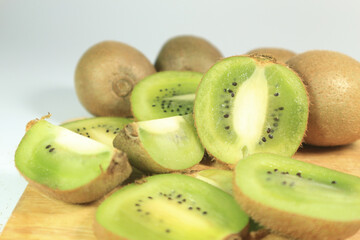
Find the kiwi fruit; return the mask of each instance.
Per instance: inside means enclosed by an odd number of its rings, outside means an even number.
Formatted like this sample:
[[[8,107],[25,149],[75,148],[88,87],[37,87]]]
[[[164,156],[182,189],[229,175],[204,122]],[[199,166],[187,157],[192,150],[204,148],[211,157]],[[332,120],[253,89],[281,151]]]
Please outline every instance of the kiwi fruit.
[[[173,70],[178,71],[192,71],[204,73],[218,60],[222,58],[223,56],[219,50],[212,44],[208,41],[201,37],[184,35],[185,36],[179,36],[172,38],[166,42],[160,51],[156,60],[155,67],[157,71],[169,71]]]
[[[223,162],[232,165],[244,157],[257,152],[268,152],[275,153],[285,156],[291,156],[295,153],[302,141],[305,132],[308,116],[308,98],[305,88],[297,74],[286,66],[274,63],[271,58],[256,56],[235,56],[221,60],[211,67],[202,79],[197,91],[194,106],[194,115],[196,128],[200,139],[208,154]]]
[[[360,228],[360,178],[358,177],[286,157],[268,153],[257,153],[239,161],[235,169],[234,188],[235,197],[246,213],[266,228],[285,236],[292,238],[306,240],[324,239],[331,240],[344,239],[356,233]]]
[[[310,100],[310,110],[308,126],[305,142],[312,145],[321,146],[333,146],[349,144],[360,138],[360,63],[353,58],[337,52],[321,50],[315,50],[300,54],[290,59],[287,64],[299,74],[307,88]]]
[[[296,55],[296,53],[292,51],[286,49],[280,48],[276,48],[268,47],[266,48],[257,48],[250,51],[246,54],[253,55],[266,55],[275,58],[277,62],[282,63],[286,63],[288,60]]]
[[[193,109],[193,104],[197,87],[202,77],[201,73],[185,71],[184,72],[178,71],[164,71],[149,76],[144,79],[134,87],[131,98],[131,106],[134,117],[139,121],[163,118],[174,116],[180,116],[192,113]]]
[[[130,123],[123,128],[115,138],[113,143],[115,147],[125,152],[127,155],[131,164],[141,170],[147,172],[158,173],[178,171],[189,168],[200,162],[204,154],[204,149],[199,140],[194,125],[192,115],[185,116],[178,116],[160,119]]]
[[[248,217],[232,197],[219,189],[209,184],[189,176],[176,174],[161,174],[145,178],[141,183],[128,185],[118,190],[101,203],[96,212],[94,228],[95,236],[99,239],[104,239],[161,240],[200,240],[243,239],[247,232]]]
[[[156,72],[155,68],[147,58],[140,52],[136,49],[124,43],[113,41],[104,41],[93,46],[86,51],[80,59],[77,65],[75,73],[75,87],[77,95],[82,105],[91,113],[96,116],[112,116],[127,117],[131,116],[130,103],[130,97],[133,87],[141,80],[145,77]]]
[[[113,147],[113,141],[115,137],[122,128],[127,124],[133,122],[133,120],[127,118],[115,117],[93,117],[95,118],[90,118],[78,120],[71,121],[61,124],[61,126],[79,134],[84,136],[95,140]]]
[[[28,131],[22,139],[15,153],[15,164],[20,172],[29,183],[47,195],[66,202],[73,203],[84,203],[93,201],[103,196],[129,177],[132,170],[125,153],[106,145],[75,133],[65,128],[51,124],[45,120],[32,121]]]
[[[231,196],[233,193],[233,189],[232,191],[233,186],[232,182],[233,178],[233,172],[229,170],[215,169],[207,169],[198,172],[194,174],[194,177],[198,179],[206,182],[214,186],[219,188],[225,192],[229,193]]]

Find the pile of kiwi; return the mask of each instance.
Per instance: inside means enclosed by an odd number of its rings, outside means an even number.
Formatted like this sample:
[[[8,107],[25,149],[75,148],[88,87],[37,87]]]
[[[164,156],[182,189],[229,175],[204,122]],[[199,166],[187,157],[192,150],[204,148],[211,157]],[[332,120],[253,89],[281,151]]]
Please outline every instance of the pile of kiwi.
[[[76,68],[75,86],[80,102],[96,117],[67,122],[59,126],[48,123],[47,116],[29,122],[26,133],[19,145],[15,155],[16,167],[29,183],[51,197],[70,203],[100,202],[95,218],[94,233],[98,239],[161,240],[273,239],[326,240],[345,239],[360,230],[360,178],[300,161],[291,158],[302,143],[320,146],[333,146],[349,144],[360,138],[360,63],[345,55],[330,51],[311,51],[300,54],[284,49],[274,48],[261,48],[250,51],[246,54],[224,58],[215,46],[203,38],[192,36],[177,36],[166,42],[160,51],[155,66],[138,50],[124,43],[112,41],[101,42],[90,48],[81,58]]]

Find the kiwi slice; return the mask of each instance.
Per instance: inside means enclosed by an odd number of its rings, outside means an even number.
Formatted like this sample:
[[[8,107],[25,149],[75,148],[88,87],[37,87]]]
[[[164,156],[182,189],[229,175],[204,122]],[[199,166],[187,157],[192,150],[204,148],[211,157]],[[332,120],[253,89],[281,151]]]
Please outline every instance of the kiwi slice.
[[[233,172],[229,170],[215,169],[206,169],[208,170],[203,170],[196,173],[194,175],[196,178],[206,182],[214,186],[219,188],[225,192],[226,192],[232,195],[233,193],[233,189],[232,191],[233,186],[232,182],[233,178]]]
[[[194,36],[188,36],[177,36],[167,41],[162,48],[156,60],[155,67],[157,71],[167,71],[171,70],[180,71],[192,71],[204,73],[218,60],[222,58],[223,56],[219,50],[215,46],[205,39],[200,37]]]
[[[230,164],[234,164],[245,156],[258,152],[269,152],[287,156],[293,155],[301,143],[306,127],[308,115],[308,100],[306,91],[298,75],[286,66],[274,63],[271,59],[264,57],[235,56],[224,59],[215,64],[203,77],[197,92],[194,107],[194,115],[196,128],[201,141],[208,153],[219,160]]]
[[[132,112],[135,118],[140,121],[155,119],[188,114],[192,113],[193,109],[193,104],[197,87],[202,77],[202,74],[194,72],[166,71],[151,75],[143,80],[134,87],[131,97],[131,104]]]
[[[101,197],[129,177],[131,171],[131,167],[127,159],[126,154],[114,148],[75,133],[65,128],[54,125],[44,120],[39,120],[32,125],[21,141],[15,153],[15,165],[28,182],[35,187],[46,194],[61,200],[72,203],[83,203],[92,201]]]
[[[114,193],[103,202],[98,208],[96,212],[95,233],[98,239],[104,239],[161,240],[194,240],[240,239],[247,231],[248,217],[232,197],[219,189],[204,182],[188,176],[176,174],[162,174],[145,178],[141,184],[131,184],[124,187]]]
[[[113,146],[113,141],[115,137],[122,128],[127,124],[133,122],[133,120],[127,118],[113,117],[96,117],[94,118],[90,118],[78,120],[73,121],[62,124],[61,126],[79,134],[111,146]]]
[[[181,170],[188,168],[200,162],[204,154],[204,150],[199,140],[194,125],[192,115],[178,116],[160,119],[145,121],[131,123],[125,126],[119,133],[114,140],[114,146],[119,149],[127,153],[128,158],[132,165],[141,170],[148,172],[153,172],[157,173]]]
[[[235,171],[234,190],[236,198],[243,208],[251,217],[264,226],[283,235],[299,239],[344,239],[356,233],[360,227],[360,178],[350,175],[293,159],[273,154],[258,153],[241,160],[237,165]]]

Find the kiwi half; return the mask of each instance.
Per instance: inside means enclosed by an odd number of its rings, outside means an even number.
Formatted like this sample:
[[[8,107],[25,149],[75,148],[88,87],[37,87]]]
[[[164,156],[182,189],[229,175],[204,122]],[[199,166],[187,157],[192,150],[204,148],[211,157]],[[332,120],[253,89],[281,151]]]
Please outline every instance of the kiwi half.
[[[265,55],[270,56],[276,59],[277,62],[282,63],[286,63],[288,60],[296,55],[296,53],[292,51],[285,49],[281,48],[265,47],[263,48],[257,48],[250,51],[246,54],[255,55]]]
[[[113,147],[113,141],[115,137],[122,128],[127,124],[133,122],[133,120],[127,118],[113,117],[96,117],[94,118],[90,118],[78,120],[67,122],[61,125],[61,126],[79,134],[84,136],[95,140]]]
[[[130,103],[130,94],[134,86],[145,77],[156,72],[155,68],[147,58],[140,52],[136,49],[124,43],[113,41],[104,41],[93,46],[86,51],[80,59],[77,65],[75,73],[75,85],[77,96],[84,107],[91,113],[97,116],[112,116],[127,117],[131,116]]]
[[[98,239],[104,239],[161,240],[206,240],[239,239],[247,233],[248,218],[241,209],[240,207],[232,197],[219,189],[204,182],[188,176],[175,174],[163,174],[145,178],[141,184],[130,184],[115,192],[102,203],[96,211],[95,234]]]
[[[287,64],[297,72],[302,78],[304,83],[307,87],[309,93],[310,103],[310,112],[307,132],[304,141],[309,144],[319,146],[335,146],[348,144],[360,139],[360,62],[346,55],[337,52],[320,50],[315,50],[300,54],[290,59]]]
[[[127,125],[119,133],[114,140],[114,146],[126,153],[131,164],[137,168],[144,171],[157,173],[177,171],[189,168],[201,161],[204,154],[204,149],[199,140],[194,125],[192,115],[185,116],[177,116],[168,118],[145,121],[131,123]]]
[[[202,74],[194,72],[166,71],[151,75],[143,80],[138,84],[135,87],[132,93],[131,100],[131,106],[134,117],[139,121],[163,118],[180,115],[179,116],[192,113],[193,109],[193,104],[197,87],[202,77]]]
[[[245,211],[256,221],[278,233],[297,239],[309,240],[318,239],[325,239],[329,240],[344,239],[356,233],[360,227],[360,178],[350,175],[293,159],[272,154],[257,153],[239,161],[235,169],[234,192],[237,200]]]
[[[53,125],[44,120],[40,120],[32,125],[21,141],[15,153],[15,164],[20,172],[31,185],[37,188],[44,193],[57,199],[72,203],[82,203],[94,201],[107,193],[130,176],[131,168],[125,153],[111,147],[75,133],[65,128]]]
[[[192,36],[177,36],[167,41],[162,48],[156,60],[155,67],[158,71],[169,71],[173,70],[178,71],[192,71],[199,72],[203,73],[207,71],[215,62],[223,57],[221,53],[215,46],[205,39],[200,37]]]
[[[273,62],[269,58],[250,56],[234,56],[222,60],[215,64],[203,77],[197,92],[194,107],[194,115],[196,128],[201,141],[208,153],[219,160],[230,164],[234,164],[245,156],[258,152],[271,152],[286,156],[291,156],[295,153],[302,141],[306,127],[308,115],[308,100],[306,90],[297,74],[287,67]]]

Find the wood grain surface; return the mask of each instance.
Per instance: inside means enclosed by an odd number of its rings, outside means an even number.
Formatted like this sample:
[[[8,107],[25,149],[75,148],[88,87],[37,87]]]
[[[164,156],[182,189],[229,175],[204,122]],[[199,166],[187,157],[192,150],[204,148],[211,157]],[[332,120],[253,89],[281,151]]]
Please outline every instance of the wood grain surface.
[[[90,204],[82,205],[73,205],[49,198],[43,195],[29,185],[24,192],[16,207],[3,232],[0,236],[0,239],[7,240],[45,240],[49,239],[54,240],[70,240],[74,239],[81,240],[92,240],[96,239],[93,233],[92,228],[96,208],[101,200]],[[355,143],[344,147],[324,148],[305,146],[298,151],[294,157],[305,162],[309,162],[340,171],[355,175],[360,177],[360,140]],[[360,240],[360,231],[356,234],[347,240]]]

